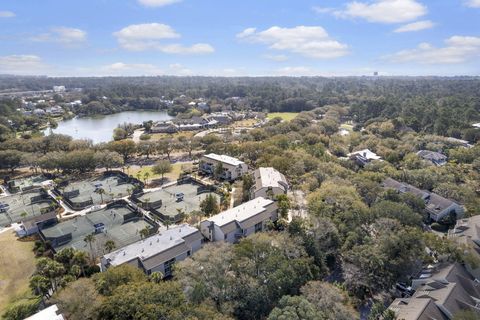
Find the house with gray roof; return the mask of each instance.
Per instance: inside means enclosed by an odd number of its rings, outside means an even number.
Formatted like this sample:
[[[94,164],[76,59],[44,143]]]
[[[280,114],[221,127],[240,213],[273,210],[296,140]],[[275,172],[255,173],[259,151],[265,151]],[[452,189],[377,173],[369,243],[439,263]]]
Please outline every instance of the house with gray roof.
[[[182,224],[162,231],[152,236],[129,245],[105,255],[101,259],[101,268],[103,272],[111,266],[118,266],[124,264],[129,264],[139,268],[149,275],[155,272],[160,272],[166,277],[172,276],[172,267],[175,262],[183,260],[190,256],[202,247],[203,236],[197,229],[186,224]]]
[[[453,229],[449,230],[448,237],[458,243],[467,247],[473,255],[480,259],[480,216],[477,215],[469,218],[465,218],[457,221],[457,223]],[[478,279],[480,279],[480,266],[474,266],[467,264],[466,266],[469,272]]]
[[[359,166],[363,167],[369,163],[376,160],[381,161],[382,161],[381,157],[376,154],[368,149],[364,149],[347,154],[347,157],[356,162]]]
[[[265,230],[267,222],[271,221],[273,222],[278,219],[278,212],[276,203],[272,200],[260,197],[251,200],[240,205],[222,212],[205,220],[200,223],[200,230],[203,235],[212,242],[219,241],[225,241],[231,243],[237,242],[240,238],[245,237],[257,232]]]
[[[470,273],[459,263],[435,266],[423,272],[418,279],[412,280],[412,287],[416,292],[410,297],[397,299],[390,305],[389,309],[395,312],[398,319],[409,320],[451,320],[460,311],[465,310],[469,310],[475,313],[480,319],[480,285]]]
[[[254,184],[250,191],[251,195],[251,199],[259,197],[269,198],[269,197],[281,194],[287,194],[289,187],[288,182],[284,175],[277,170],[273,168],[269,167],[261,167],[254,171],[253,176],[254,180]]]
[[[417,155],[421,158],[437,166],[441,166],[446,164],[448,159],[447,156],[441,153],[428,150],[421,150],[417,152]]]
[[[425,204],[425,210],[428,214],[431,220],[436,222],[449,215],[450,214],[454,214],[458,219],[464,216],[464,208],[459,204],[452,200],[443,197],[437,194],[424,190],[422,190],[406,183],[397,181],[391,178],[386,178],[383,182],[382,186],[386,189],[392,189],[400,193],[410,193],[424,200]]]

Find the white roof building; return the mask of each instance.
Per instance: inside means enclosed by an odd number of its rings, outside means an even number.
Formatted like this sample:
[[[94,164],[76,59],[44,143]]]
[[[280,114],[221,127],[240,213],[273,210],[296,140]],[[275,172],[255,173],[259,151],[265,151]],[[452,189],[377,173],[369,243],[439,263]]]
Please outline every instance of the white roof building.
[[[33,315],[24,319],[25,320],[64,320],[64,318],[62,314],[57,314],[58,310],[58,309],[57,305],[53,305],[49,307],[40,311]]]
[[[259,196],[258,198],[251,200],[236,207],[226,210],[201,222],[200,228],[203,235],[211,241],[225,241],[233,243],[240,237],[244,237],[256,232],[264,230],[266,221],[276,221],[278,217],[276,205],[274,201]]]
[[[110,253],[103,256],[101,260],[102,266],[102,270],[106,270],[109,266],[118,266],[127,263],[143,269],[148,274],[156,271],[160,271],[166,276],[170,275],[171,270],[166,270],[166,263],[183,260],[201,248],[203,238],[198,229],[185,224],[164,230],[159,233]]]
[[[234,166],[238,166],[246,163],[236,158],[225,155],[220,155],[212,153],[208,154],[203,156],[206,158],[220,162]]]
[[[263,167],[256,169],[253,175],[254,179],[254,184],[251,190],[251,198],[264,197],[268,197],[269,190],[274,195],[282,194],[286,194],[288,190],[289,186],[288,182],[284,175],[275,169],[270,167]]]
[[[376,154],[368,149],[363,149],[365,150],[356,151],[348,154],[347,156],[349,157],[359,155],[367,159],[368,160],[379,160],[382,158]]]

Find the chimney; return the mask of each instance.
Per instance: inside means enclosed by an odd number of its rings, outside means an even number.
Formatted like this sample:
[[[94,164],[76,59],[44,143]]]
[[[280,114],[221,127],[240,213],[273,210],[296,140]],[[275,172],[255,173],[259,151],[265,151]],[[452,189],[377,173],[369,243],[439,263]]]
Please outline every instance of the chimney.
[[[366,152],[367,151],[363,152],[363,155],[366,159],[367,153]]]

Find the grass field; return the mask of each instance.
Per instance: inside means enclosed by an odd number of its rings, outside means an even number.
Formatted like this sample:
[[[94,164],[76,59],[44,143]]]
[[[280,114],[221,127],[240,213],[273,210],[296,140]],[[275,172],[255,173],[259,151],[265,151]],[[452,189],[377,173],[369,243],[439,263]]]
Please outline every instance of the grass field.
[[[280,117],[281,118],[285,121],[289,121],[295,118],[299,113],[291,112],[277,112],[275,113],[268,113],[267,117],[268,119],[272,119],[276,117]]]
[[[147,171],[150,175],[148,178],[149,181],[153,180],[151,179],[156,179],[161,177],[161,175],[158,175],[154,174],[152,170],[153,166],[145,166],[141,168],[133,168],[129,169],[128,173],[133,176],[137,178],[138,178],[138,174],[140,173],[140,180],[144,180],[144,175]],[[178,179],[181,172],[181,168],[182,164],[187,164],[185,163],[174,163],[176,164],[172,164],[172,171],[164,176],[164,177],[169,179],[171,181]]]
[[[33,273],[35,269],[35,257],[33,251],[33,242],[18,241],[13,231],[7,231],[0,234],[0,315],[2,314],[9,303],[16,301],[30,295],[29,284],[29,278]]]

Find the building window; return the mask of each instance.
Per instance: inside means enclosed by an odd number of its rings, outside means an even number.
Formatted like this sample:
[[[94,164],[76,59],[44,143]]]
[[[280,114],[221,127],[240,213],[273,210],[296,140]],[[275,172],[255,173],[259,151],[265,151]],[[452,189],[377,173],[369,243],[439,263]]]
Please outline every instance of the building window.
[[[224,240],[228,239],[227,238],[227,234],[224,235]]]
[[[261,222],[255,225],[255,232],[259,232],[263,230],[263,223]]]
[[[187,252],[187,256],[190,256],[191,255],[191,251],[189,249]]]

